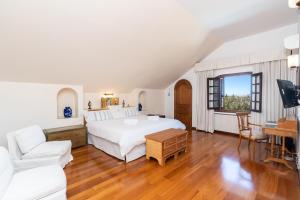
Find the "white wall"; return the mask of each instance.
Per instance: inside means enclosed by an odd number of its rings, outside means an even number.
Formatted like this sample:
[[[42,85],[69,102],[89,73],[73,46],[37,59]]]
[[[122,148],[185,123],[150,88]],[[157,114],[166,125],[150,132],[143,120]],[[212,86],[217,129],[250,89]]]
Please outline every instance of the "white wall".
[[[27,83],[7,82],[0,82],[0,119],[1,123],[0,128],[0,145],[7,146],[6,133],[30,125],[37,124],[44,128],[50,128],[73,125],[82,124],[83,120],[82,116],[83,110],[83,87],[78,85],[68,85],[46,84]],[[78,110],[79,116],[78,118],[62,119],[57,119],[57,92],[63,88],[71,88],[75,90],[78,95]]]
[[[134,89],[131,93],[131,105],[138,105],[138,97],[141,91],[145,92],[145,97],[144,99],[146,103],[146,105],[143,105],[143,110],[145,113],[160,114],[164,114],[165,112],[165,103],[164,90],[156,89],[146,89],[136,88],[138,89]]]
[[[284,37],[293,34],[297,34],[297,24],[286,26],[266,32],[261,33],[248,37],[242,38],[225,43],[213,52],[199,64],[209,62],[214,62],[220,60],[225,60],[229,58],[238,58],[241,56],[256,54],[264,54],[264,56],[266,52],[283,51],[284,50],[283,41]],[[193,121],[192,123],[193,127],[196,127],[196,72],[195,74],[196,67],[194,67],[179,78],[165,89],[165,112],[168,117],[173,118],[174,116],[174,87],[177,81],[181,79],[185,79],[189,81],[192,85],[193,89]],[[216,130],[224,131],[233,133],[237,132],[237,126],[235,116],[229,115],[225,115],[221,113],[215,113],[215,124]],[[221,69],[213,71],[215,76],[228,73],[236,73],[246,71],[252,71],[252,68],[249,68],[249,66],[241,66],[243,67]],[[206,95],[206,91],[202,92]]]
[[[139,105],[138,104],[138,96],[141,91],[145,91],[145,99],[146,105],[143,105],[143,109],[145,113],[164,114],[165,112],[164,90],[154,89],[147,89],[137,88],[132,91],[133,92],[127,93],[114,94],[114,96],[119,97],[120,103],[121,105],[123,100],[124,100],[126,105],[135,106]],[[84,96],[84,109],[88,109],[88,101],[92,101],[92,107],[93,109],[97,109],[101,107],[101,98],[104,94],[104,92],[101,92],[97,93],[85,93]]]
[[[57,100],[58,118],[64,118],[64,108],[68,106],[69,107],[72,109],[72,115],[73,117],[77,117],[78,115],[78,96],[76,92],[72,89],[68,88],[65,88],[61,90],[57,96]]]
[[[297,24],[294,24],[286,26],[280,28],[265,32],[239,39],[227,42],[222,45],[202,61],[211,60],[216,60],[222,58],[236,57],[240,55],[247,55],[260,52],[264,53],[267,51],[271,51],[280,49],[284,49],[283,41],[285,37],[294,34],[298,33]]]
[[[235,114],[231,113],[229,113],[215,112],[214,119],[214,126],[215,130],[227,132],[232,133],[238,133],[238,129],[237,118]]]
[[[214,69],[223,67],[238,66],[240,65],[237,63],[248,63],[249,59],[256,60],[259,62],[265,58],[271,59],[278,58],[284,58],[289,52],[285,50],[284,45],[284,38],[291,35],[298,33],[297,24],[291,24],[293,25],[286,26],[266,32],[261,33],[247,37],[227,42],[222,45],[202,61],[196,65],[195,69],[200,70]]]

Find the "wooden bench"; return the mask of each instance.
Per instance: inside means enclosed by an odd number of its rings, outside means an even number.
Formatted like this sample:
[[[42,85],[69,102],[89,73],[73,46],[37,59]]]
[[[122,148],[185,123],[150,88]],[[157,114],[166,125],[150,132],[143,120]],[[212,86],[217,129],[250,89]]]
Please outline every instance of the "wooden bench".
[[[145,136],[146,140],[146,159],[150,159],[150,157],[157,159],[160,165],[164,167],[165,161],[166,159],[172,156],[176,159],[177,159],[178,153],[182,151],[186,152],[187,146],[187,136],[188,132],[186,130],[178,129],[168,129],[163,131],[155,133],[148,135]]]

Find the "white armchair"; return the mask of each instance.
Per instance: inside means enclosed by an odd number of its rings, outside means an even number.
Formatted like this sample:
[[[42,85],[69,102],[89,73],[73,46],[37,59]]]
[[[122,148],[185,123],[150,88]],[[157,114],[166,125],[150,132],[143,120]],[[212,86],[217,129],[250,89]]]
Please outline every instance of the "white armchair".
[[[15,200],[19,199],[26,200],[66,200],[66,179],[63,169],[58,165],[52,165],[35,168],[15,173],[13,166],[8,153],[6,149],[0,146],[0,200]]]
[[[8,146],[10,155],[12,159],[16,171],[28,169],[36,167],[57,164],[64,168],[66,164],[73,160],[71,153],[71,149],[72,145],[71,141],[54,141],[46,142],[46,139],[42,129],[39,126],[36,125],[18,130],[7,134]]]

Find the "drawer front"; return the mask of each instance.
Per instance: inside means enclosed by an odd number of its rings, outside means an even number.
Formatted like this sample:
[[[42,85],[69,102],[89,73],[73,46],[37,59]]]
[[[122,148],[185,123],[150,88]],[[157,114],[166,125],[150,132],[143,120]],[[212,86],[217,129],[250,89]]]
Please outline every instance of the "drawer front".
[[[165,141],[164,142],[164,148],[168,148],[168,147],[173,145],[176,144],[176,137],[169,139]]]
[[[166,148],[164,148],[163,153],[164,157],[165,156],[175,153],[177,151],[177,147],[176,142],[175,144],[170,146]]]
[[[74,138],[70,141],[72,141],[72,147],[74,148],[86,145],[87,144],[86,137],[82,137],[80,138]]]
[[[179,150],[185,148],[186,148],[186,141],[181,141],[183,142],[178,142],[177,145],[177,149]]]
[[[82,136],[86,137],[86,130],[74,130],[70,132],[72,137],[82,137]]]
[[[181,135],[177,137],[177,142],[186,141],[187,137],[185,133],[184,135]]]
[[[72,144],[72,148],[73,148],[86,145],[87,144],[87,140],[86,129],[79,129],[77,130],[73,130],[65,131],[54,133],[47,134],[47,141],[56,141],[67,140],[71,140]]]
[[[61,140],[69,140],[71,136],[70,137],[70,133],[66,132],[64,133],[56,133],[48,134],[47,137],[48,141]]]

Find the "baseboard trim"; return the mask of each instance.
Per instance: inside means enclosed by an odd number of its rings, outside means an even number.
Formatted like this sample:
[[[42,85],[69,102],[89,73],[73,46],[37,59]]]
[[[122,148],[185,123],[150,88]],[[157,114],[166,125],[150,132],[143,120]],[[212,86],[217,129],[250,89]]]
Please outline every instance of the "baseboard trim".
[[[192,127],[192,130],[199,132],[207,133],[212,134],[214,134],[203,130],[200,130],[195,127]]]
[[[240,135],[230,132],[216,130],[215,131],[214,133],[223,135],[227,135],[235,137],[238,137]]]
[[[192,130],[201,132],[213,134],[216,133],[216,134],[229,135],[233,136],[238,137],[238,134],[237,134],[230,132],[216,130],[212,133],[202,130],[197,129],[196,127],[192,127]]]

